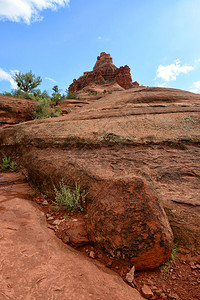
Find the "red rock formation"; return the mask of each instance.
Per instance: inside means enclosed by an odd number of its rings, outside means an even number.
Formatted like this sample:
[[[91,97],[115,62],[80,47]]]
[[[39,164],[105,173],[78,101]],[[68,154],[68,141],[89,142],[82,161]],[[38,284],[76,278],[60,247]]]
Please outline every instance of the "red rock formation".
[[[33,114],[32,114],[36,107],[36,101],[32,100],[16,98],[15,97],[7,96],[0,95],[0,127],[6,126],[7,125],[11,125],[18,124],[18,123],[30,120],[33,118]]]
[[[87,225],[89,240],[95,244],[100,246],[115,259],[122,260],[127,260],[136,266],[137,270],[149,269],[157,267],[169,259],[173,243],[172,233],[165,214],[159,199],[158,199],[148,183],[144,182],[141,178],[134,178],[130,180],[123,179],[115,180],[105,180],[100,191],[99,190],[91,206],[88,211]]]
[[[132,80],[130,72],[130,68],[126,65],[124,67],[120,67],[117,71],[117,73],[115,79],[118,84],[126,89],[127,89],[133,86],[132,81]]]
[[[102,71],[96,71],[94,75],[94,82],[98,84],[99,83],[100,84],[104,84],[105,82],[105,80],[101,72]]]
[[[75,78],[73,82],[69,87],[69,92],[73,93],[76,92],[81,89],[93,82],[101,84],[108,82],[113,81],[117,82],[120,86],[126,89],[131,88],[129,87],[139,86],[139,84],[133,86],[132,79],[130,72],[130,68],[127,65],[123,67],[117,68],[113,63],[112,57],[104,52],[103,52],[97,57],[97,61],[93,69],[93,71],[84,73],[83,76],[79,77],[77,81]]]

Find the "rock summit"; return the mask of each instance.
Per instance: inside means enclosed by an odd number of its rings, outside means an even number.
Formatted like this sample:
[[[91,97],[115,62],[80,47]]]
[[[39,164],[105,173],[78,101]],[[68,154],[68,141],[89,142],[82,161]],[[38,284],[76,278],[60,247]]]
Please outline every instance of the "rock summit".
[[[126,65],[119,68],[116,67],[113,63],[112,57],[108,54],[104,52],[102,52],[97,58],[97,60],[93,69],[93,71],[88,72],[84,72],[83,76],[79,77],[78,80],[74,79],[72,84],[69,87],[69,92],[72,93],[76,92],[82,89],[91,83],[102,84],[114,82],[118,83],[122,88],[127,89],[128,89],[132,87],[137,87],[140,85],[136,82],[132,83],[132,76],[131,78],[130,68]]]

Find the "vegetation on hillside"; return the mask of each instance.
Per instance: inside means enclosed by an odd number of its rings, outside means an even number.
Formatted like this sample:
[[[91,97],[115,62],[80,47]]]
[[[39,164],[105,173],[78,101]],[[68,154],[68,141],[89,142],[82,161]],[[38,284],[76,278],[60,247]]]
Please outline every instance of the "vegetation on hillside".
[[[5,92],[1,93],[1,95],[34,100],[38,102],[36,109],[33,113],[33,119],[40,119],[53,117],[57,117],[61,115],[61,107],[59,104],[66,100],[68,98],[66,94],[61,94],[61,90],[59,90],[58,85],[53,86],[52,91],[51,97],[46,90],[42,91],[38,88],[42,81],[40,76],[36,77],[36,75],[31,71],[24,74],[21,72],[15,72],[13,79],[16,83],[18,87],[17,89],[14,89],[10,92]]]

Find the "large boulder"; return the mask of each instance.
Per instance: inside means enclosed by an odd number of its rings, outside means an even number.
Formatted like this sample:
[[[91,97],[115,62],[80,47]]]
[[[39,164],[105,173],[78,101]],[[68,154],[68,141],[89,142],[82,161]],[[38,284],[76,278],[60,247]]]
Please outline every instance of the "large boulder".
[[[128,261],[136,266],[136,270],[153,269],[169,259],[171,253],[173,242],[173,236],[166,215],[158,198],[152,188],[140,178],[135,178],[131,180],[120,179],[116,180],[109,180],[105,181],[88,211],[88,216],[87,223],[89,240],[100,246],[115,259]]]

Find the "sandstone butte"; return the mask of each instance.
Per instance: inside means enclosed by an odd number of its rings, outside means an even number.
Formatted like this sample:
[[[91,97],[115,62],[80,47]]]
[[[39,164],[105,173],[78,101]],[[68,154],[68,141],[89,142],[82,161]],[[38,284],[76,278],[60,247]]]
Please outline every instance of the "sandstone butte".
[[[120,86],[125,89],[126,89],[139,86],[140,85],[136,82],[132,83],[132,78],[130,72],[130,68],[126,65],[123,67],[117,68],[113,63],[112,57],[104,52],[103,52],[97,57],[97,61],[93,69],[93,71],[88,72],[84,72],[83,76],[79,77],[78,80],[74,79],[72,84],[69,87],[69,92],[72,93],[76,92],[84,88],[90,84],[90,83],[94,83],[102,85],[103,84],[111,82],[115,82]]]
[[[82,91],[77,93],[84,94],[83,100],[74,100],[74,106],[79,106],[63,117],[31,121],[5,127],[0,130],[0,139],[1,151],[10,155],[14,153],[20,157],[19,162],[23,171],[32,183],[44,193],[53,196],[54,191],[53,184],[58,185],[62,179],[71,188],[77,183],[88,192],[86,210],[86,225],[89,239],[92,244],[99,247],[113,259],[122,262],[129,262],[135,266],[136,270],[143,270],[156,268],[169,259],[174,241],[195,252],[200,252],[200,200],[199,196],[200,182],[200,167],[199,163],[200,151],[200,95],[176,89],[149,87],[134,87],[118,89],[118,83],[111,83],[115,88],[112,94],[98,95],[98,99]],[[100,88],[100,85],[90,82],[86,88]],[[108,83],[102,83],[102,89]],[[74,107],[71,99],[70,106]]]

